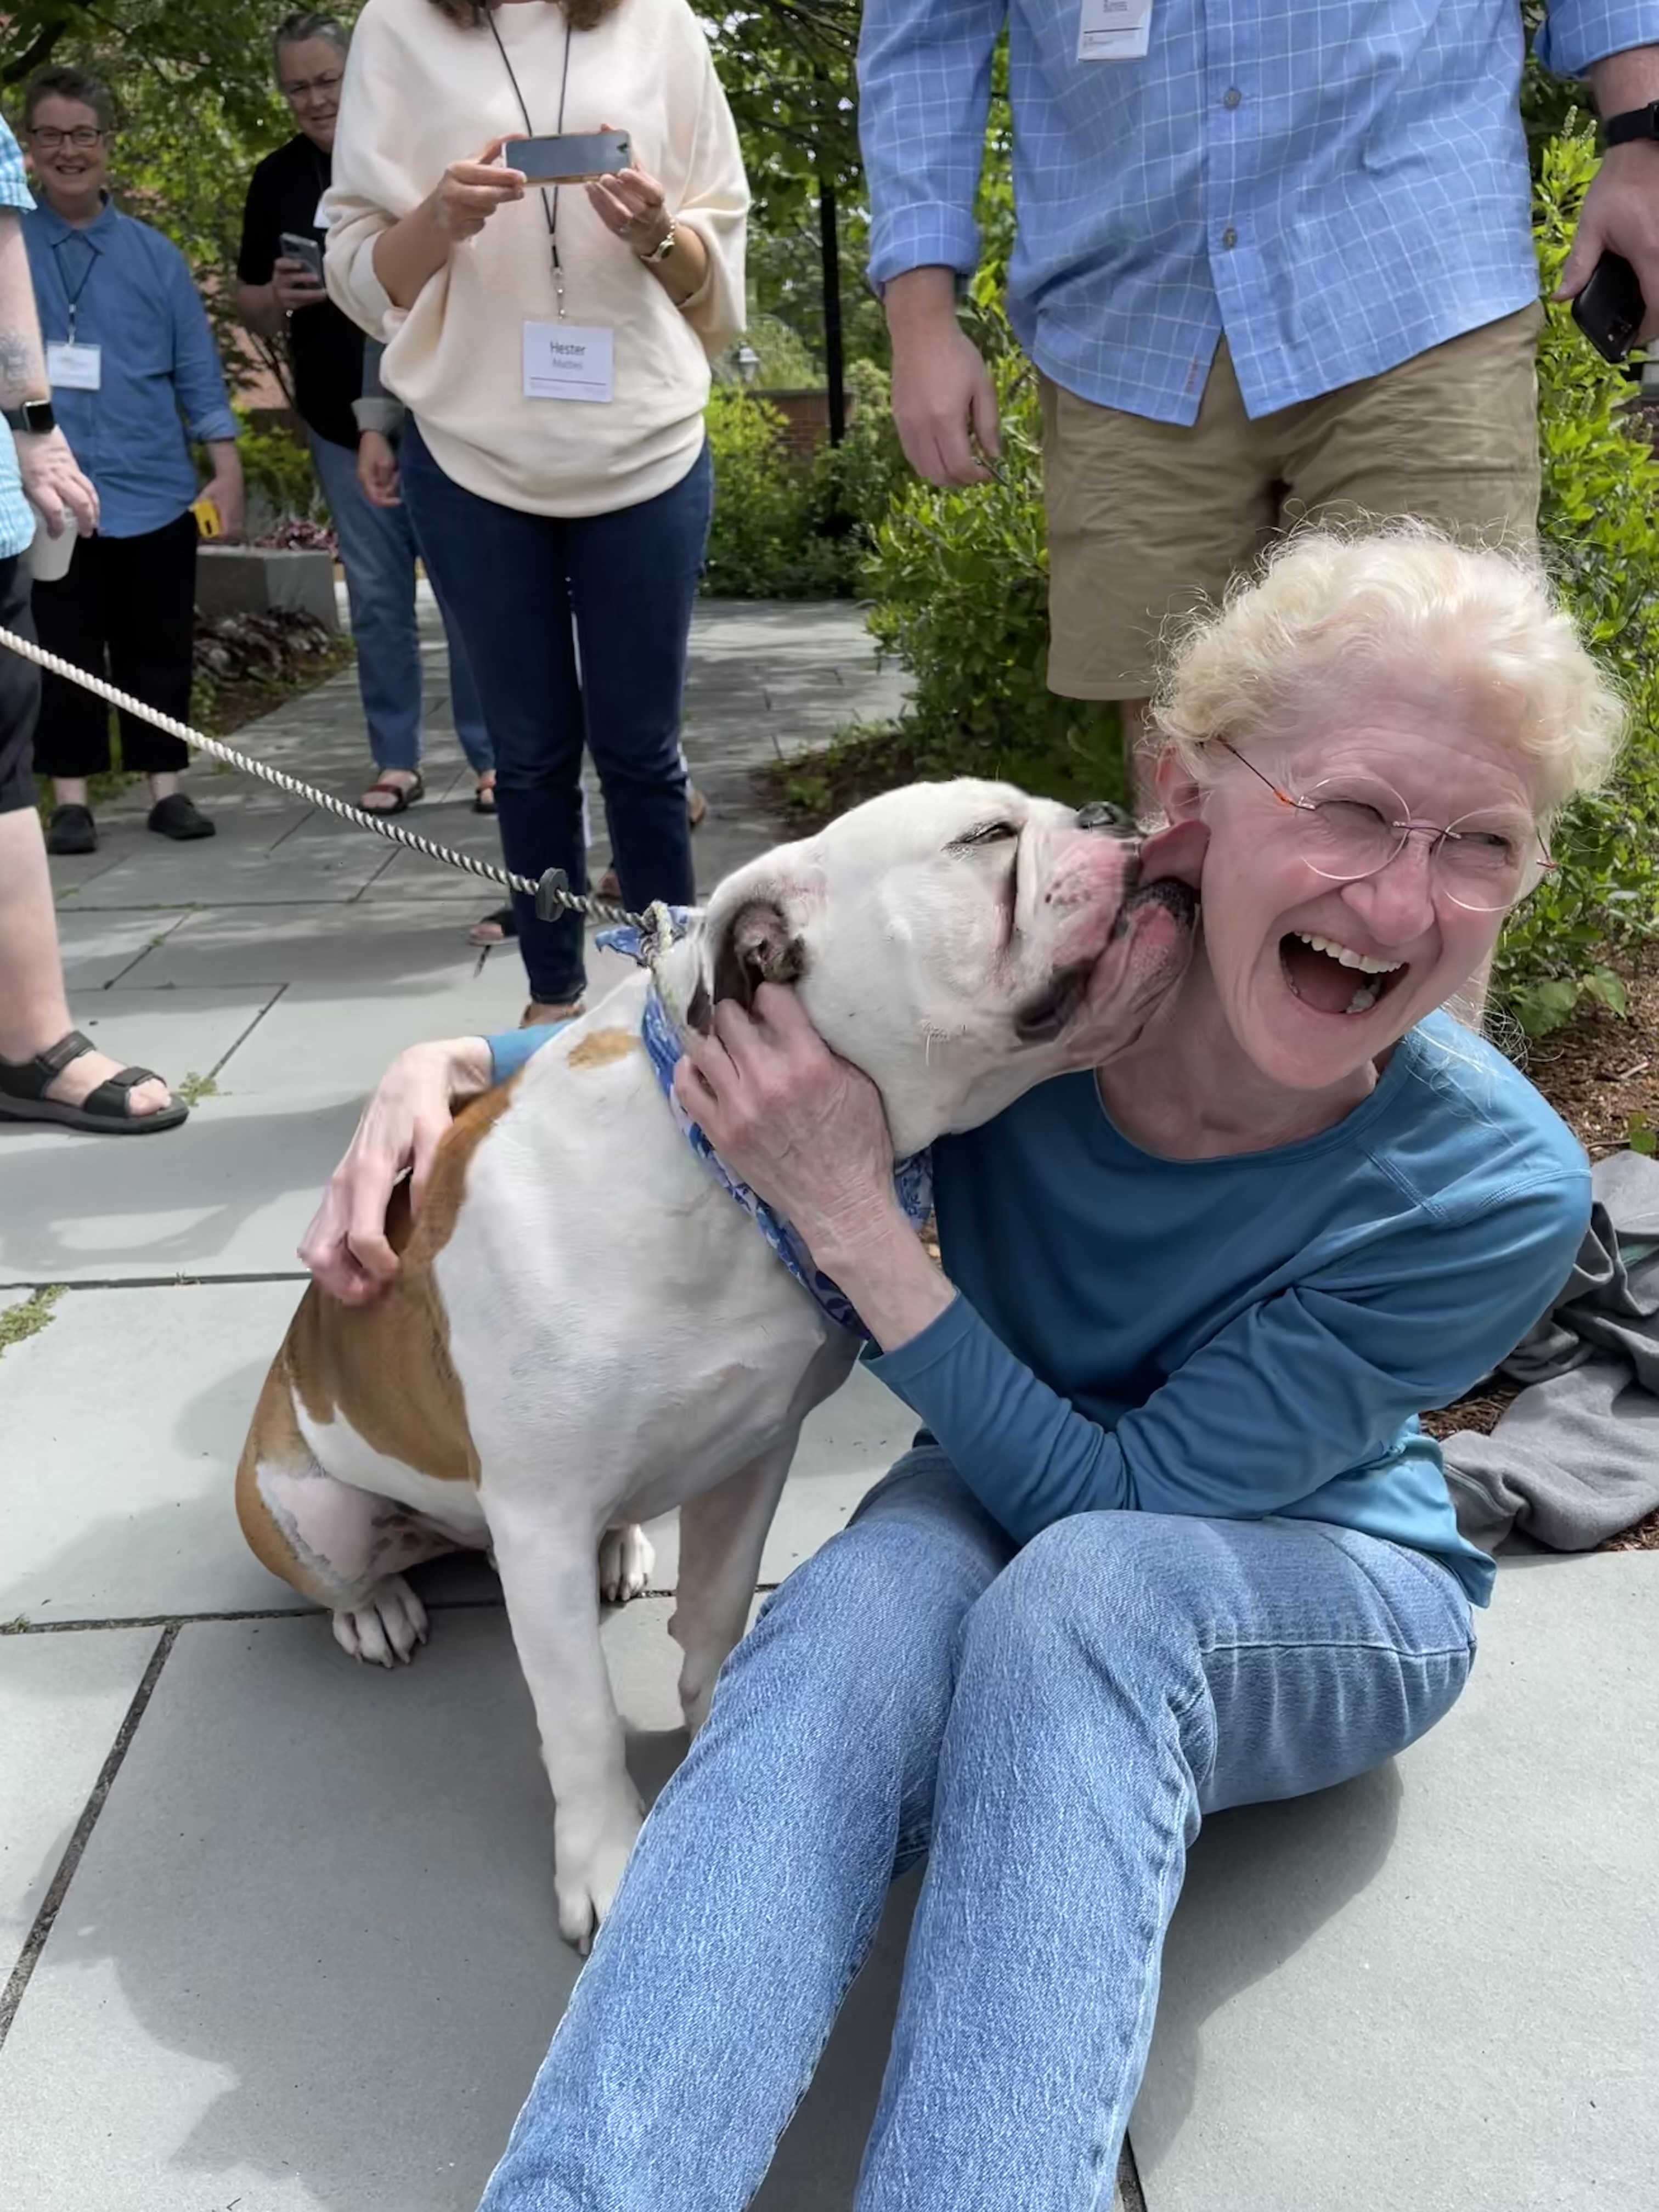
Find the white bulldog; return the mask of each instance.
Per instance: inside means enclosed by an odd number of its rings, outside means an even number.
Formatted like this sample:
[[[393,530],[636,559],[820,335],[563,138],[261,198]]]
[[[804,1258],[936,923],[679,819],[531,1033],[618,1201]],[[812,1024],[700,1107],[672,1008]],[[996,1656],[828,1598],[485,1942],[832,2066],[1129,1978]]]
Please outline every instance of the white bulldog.
[[[611,1903],[641,1817],[599,1641],[599,1597],[637,1595],[651,1566],[640,1520],[680,1507],[680,1574],[672,1632],[684,1650],[679,1694],[694,1730],[706,1715],[720,1668],[743,1632],[764,1542],[804,1419],[848,1373],[858,1342],[828,1316],[689,1144],[641,1043],[650,978],[642,971],[539,1049],[521,1073],[465,1110],[443,1144],[418,1224],[400,1223],[398,1282],[378,1305],[353,1309],[308,1289],[264,1388],[236,1478],[237,1510],[251,1547],[268,1567],[333,1613],[336,1637],[353,1656],[407,1661],[428,1626],[405,1569],[459,1547],[494,1553],[556,1799],[556,1897],[561,1931],[584,1947]],[[760,981],[791,981],[826,1042],[877,1083],[899,1156],[984,1121],[1066,1060],[1082,1023],[1097,1058],[1131,1042],[1185,967],[1195,900],[1169,878],[1137,888],[1138,848],[1096,825],[1110,810],[1073,810],[998,784],[964,781],[897,790],[847,813],[817,836],[778,848],[727,878],[663,966],[664,1001],[703,1028],[714,999],[750,1000]]]

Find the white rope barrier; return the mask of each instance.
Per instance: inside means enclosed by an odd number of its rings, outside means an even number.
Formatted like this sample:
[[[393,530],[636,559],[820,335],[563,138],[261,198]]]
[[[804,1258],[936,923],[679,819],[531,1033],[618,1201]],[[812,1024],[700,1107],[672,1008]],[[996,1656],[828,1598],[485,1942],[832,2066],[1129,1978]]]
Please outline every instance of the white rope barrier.
[[[600,924],[647,927],[646,920],[614,901],[572,894],[561,871],[549,870],[539,881],[509,872],[495,864],[443,847],[381,814],[355,806],[172,718],[17,634],[0,627],[0,645],[49,672],[76,684],[118,709],[135,715],[200,751],[316,805],[344,822],[507,890],[533,897],[544,919],[559,913],[574,913]]]

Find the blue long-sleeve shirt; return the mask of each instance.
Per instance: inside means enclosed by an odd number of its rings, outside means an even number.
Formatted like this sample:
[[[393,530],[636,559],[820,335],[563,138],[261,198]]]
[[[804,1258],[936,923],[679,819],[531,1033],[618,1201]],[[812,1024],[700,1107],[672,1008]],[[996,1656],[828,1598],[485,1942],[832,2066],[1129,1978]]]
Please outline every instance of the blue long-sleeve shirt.
[[[1020,1541],[1079,1511],[1118,1508],[1227,1518],[1285,1515],[1346,1526],[1439,1556],[1479,1605],[1489,1600],[1493,1564],[1458,1534],[1437,1445],[1419,1430],[1419,1409],[1451,1402],[1494,1368],[1545,1310],[1571,1271],[1590,1215],[1589,1164],[1573,1136],[1510,1063],[1443,1015],[1433,1016],[1403,1039],[1370,1097],[1333,1128],[1300,1144],[1219,1159],[1169,1160],[1142,1152],[1114,1127],[1087,1073],[1043,1084],[983,1127],[934,1146],[935,1200],[942,1259],[959,1296],[935,1323],[870,1365],[916,1413],[987,1509]],[[528,1030],[489,1040],[498,1080],[521,1064],[550,1032]]]
[[[43,338],[49,347],[68,340],[100,349],[100,381],[96,391],[53,386],[53,408],[78,463],[99,490],[101,534],[127,538],[164,527],[185,512],[198,496],[198,482],[188,441],[234,440],[239,433],[206,313],[182,254],[161,232],[106,204],[91,225],[76,228],[42,203],[23,216],[23,225]]]
[[[1536,299],[1528,158],[1517,105],[1524,38],[1518,0],[1152,0],[1147,54],[1138,60],[1079,61],[1080,0],[865,0],[860,52],[860,131],[872,206],[870,275],[878,284],[922,264],[971,270],[979,248],[974,220],[994,45],[1006,21],[1018,229],[1009,280],[1009,312],[1022,344],[1055,382],[1093,403],[1190,426],[1224,330],[1252,418],[1376,374]],[[1569,76],[1611,53],[1659,41],[1659,0],[1553,0],[1542,55]]]

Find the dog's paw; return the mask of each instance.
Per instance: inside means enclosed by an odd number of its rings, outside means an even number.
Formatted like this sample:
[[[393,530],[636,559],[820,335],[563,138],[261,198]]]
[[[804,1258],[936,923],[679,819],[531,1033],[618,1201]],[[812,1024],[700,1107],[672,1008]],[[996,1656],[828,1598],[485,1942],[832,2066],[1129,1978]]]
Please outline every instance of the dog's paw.
[[[560,1934],[586,1958],[599,1926],[609,1913],[643,1817],[636,1802],[629,1810],[618,1807],[596,1834],[591,1832],[579,1844],[573,1837],[574,1823],[556,1820],[556,1899]]]
[[[343,1650],[352,1658],[386,1667],[410,1662],[417,1646],[428,1640],[428,1620],[421,1600],[401,1575],[384,1577],[366,1605],[353,1610],[333,1613],[332,1632]]]
[[[654,1552],[642,1528],[634,1522],[607,1529],[601,1541],[599,1555],[599,1581],[601,1597],[608,1604],[621,1604],[641,1595],[647,1588],[654,1562]]]

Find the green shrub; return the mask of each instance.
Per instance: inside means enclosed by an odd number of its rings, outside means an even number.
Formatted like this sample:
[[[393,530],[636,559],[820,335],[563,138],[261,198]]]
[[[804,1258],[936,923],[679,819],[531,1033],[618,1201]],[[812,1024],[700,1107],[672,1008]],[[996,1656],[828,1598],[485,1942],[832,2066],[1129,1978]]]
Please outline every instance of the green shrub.
[[[870,362],[857,362],[847,374],[849,422],[841,447],[822,446],[808,465],[793,459],[782,442],[784,422],[778,410],[739,386],[716,384],[712,392],[706,421],[714,471],[714,508],[702,589],[711,596],[790,599],[847,596],[855,590],[877,522],[890,504],[894,486],[908,473],[891,424],[885,373]]]
[[[1638,422],[1626,412],[1632,386],[1579,335],[1566,308],[1551,305],[1539,356],[1542,499],[1540,520],[1550,568],[1587,641],[1614,673],[1632,708],[1631,738],[1615,781],[1605,794],[1575,804],[1558,823],[1552,848],[1560,866],[1511,921],[1502,942],[1494,976],[1498,1002],[1530,1034],[1538,1036],[1567,1018],[1583,999],[1600,1000],[1623,1012],[1621,992],[1607,956],[1659,928],[1659,465]],[[1535,234],[1544,289],[1553,290],[1597,157],[1590,129],[1571,129],[1545,149],[1535,191]]]
[[[280,428],[263,428],[255,425],[246,408],[234,409],[240,426],[238,449],[249,497],[259,496],[268,502],[275,520],[293,517],[319,522],[327,520],[327,510],[307,447],[290,433]]]
[[[1116,708],[1062,699],[1048,690],[1048,557],[1041,484],[1040,416],[1035,374],[1020,352],[984,277],[975,285],[975,330],[998,386],[1002,454],[994,479],[981,485],[946,490],[908,477],[875,533],[875,550],[863,579],[872,602],[868,623],[879,647],[908,672],[914,688],[903,724],[907,748],[945,774],[978,773],[1007,778],[1064,798],[1124,798]]]

